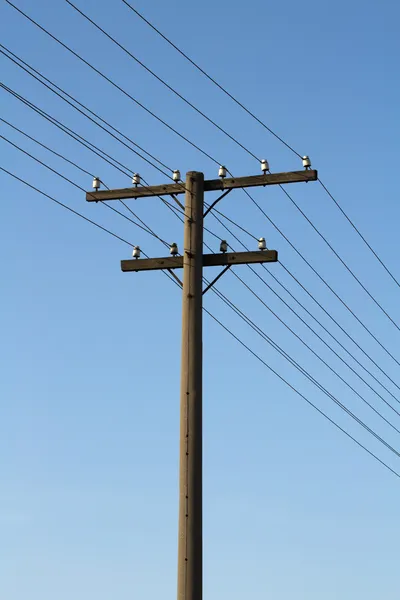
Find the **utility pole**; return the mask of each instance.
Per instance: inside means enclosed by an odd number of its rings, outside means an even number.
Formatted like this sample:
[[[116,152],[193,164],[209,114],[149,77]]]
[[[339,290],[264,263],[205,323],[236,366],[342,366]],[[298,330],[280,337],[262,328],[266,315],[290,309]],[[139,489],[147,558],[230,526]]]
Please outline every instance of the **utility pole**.
[[[126,188],[114,190],[88,192],[85,199],[90,202],[142,197],[171,196],[182,207],[176,196],[185,192],[184,241],[183,255],[152,259],[121,260],[121,269],[125,272],[148,270],[168,270],[183,287],[180,416],[179,534],[178,549],[178,600],[202,600],[202,405],[202,297],[232,265],[271,262],[277,262],[277,252],[273,250],[250,252],[211,254],[203,254],[203,219],[214,205],[234,189],[239,188],[313,181],[317,180],[317,170],[306,169],[302,171],[237,178],[204,181],[203,172],[187,172],[185,185],[181,182],[159,186]],[[203,290],[203,266],[222,266],[224,270]],[[204,191],[224,191],[204,213]],[[183,267],[183,284],[172,271]]]
[[[179,527],[178,550],[178,600],[202,600],[202,594],[202,326],[203,218],[204,196],[204,174],[190,171],[186,176],[185,210],[184,227],[182,333],[180,412],[180,465],[179,488]]]

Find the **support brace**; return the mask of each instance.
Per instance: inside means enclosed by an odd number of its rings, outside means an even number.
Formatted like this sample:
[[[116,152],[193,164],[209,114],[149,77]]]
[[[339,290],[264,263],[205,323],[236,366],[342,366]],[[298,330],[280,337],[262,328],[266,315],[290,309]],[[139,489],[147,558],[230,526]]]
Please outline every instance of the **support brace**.
[[[202,293],[203,295],[212,288],[215,283],[224,275],[227,270],[231,268],[232,265],[227,265],[209,285],[204,289]]]

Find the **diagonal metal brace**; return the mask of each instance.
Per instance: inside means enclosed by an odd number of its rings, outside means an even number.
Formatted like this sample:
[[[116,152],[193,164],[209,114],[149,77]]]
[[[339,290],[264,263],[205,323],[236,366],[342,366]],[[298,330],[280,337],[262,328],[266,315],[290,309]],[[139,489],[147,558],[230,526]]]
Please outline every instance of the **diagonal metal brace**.
[[[212,288],[215,283],[219,280],[232,265],[230,264],[225,267],[211,283],[203,290],[202,294],[204,295],[208,290]]]
[[[232,191],[232,188],[231,188],[227,190],[224,193],[210,205],[204,213],[203,218],[213,209],[216,204]]]
[[[175,195],[171,193],[170,195],[173,199],[184,212],[185,208],[184,206],[178,199]]]
[[[179,278],[174,272],[173,270],[168,268],[167,270],[174,279],[176,280],[180,287],[183,287],[183,284]]]

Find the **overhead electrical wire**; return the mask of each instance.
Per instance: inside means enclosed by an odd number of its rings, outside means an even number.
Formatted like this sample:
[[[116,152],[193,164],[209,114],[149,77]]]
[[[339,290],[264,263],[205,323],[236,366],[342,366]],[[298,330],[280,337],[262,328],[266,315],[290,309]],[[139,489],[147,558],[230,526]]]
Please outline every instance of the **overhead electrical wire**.
[[[121,44],[112,36],[74,4],[69,0],[65,0],[70,6],[89,22],[98,30],[101,32],[111,41],[127,54],[131,58],[174,94],[215,127],[242,149],[254,159],[259,160],[258,156],[251,151],[223,128],[208,116],[159,76],[140,60],[123,45]]]
[[[359,279],[354,272],[340,256],[333,247],[331,243],[327,239],[319,230],[286,190],[281,184],[279,186],[291,202],[310,225],[313,229],[318,235],[325,243],[340,262],[372,300],[397,329],[400,333],[400,328],[394,320],[376,299]]]
[[[355,393],[373,410],[394,429],[400,433],[400,431],[372,406],[346,381],[311,348],[277,315],[266,304],[236,273],[233,273],[251,293],[255,295],[263,305],[271,311],[274,316],[280,320],[308,349],[332,371]],[[83,188],[50,167],[0,134],[0,138],[6,141],[25,154],[61,177],[79,189],[83,191]],[[70,162],[66,157],[54,151],[54,150],[38,141],[10,123],[1,118],[0,120],[41,146],[63,159]],[[148,232],[163,243],[166,247],[170,247],[168,243],[157,236],[157,234],[127,206],[123,202],[123,204],[142,224]],[[75,163],[70,163],[85,173],[91,174],[88,172]],[[390,406],[384,399],[380,396],[386,403]],[[134,224],[140,227],[136,222]],[[396,414],[400,416],[400,412]]]
[[[137,62],[170,90],[220,130],[254,158],[258,160],[258,157],[244,146],[185,98],[158,76],[122,45],[69,0],[66,0],[66,2],[114,43],[117,45],[133,59]],[[339,255],[325,237],[316,227],[282,186],[280,186],[283,191],[302,215],[309,223],[317,233],[325,242],[331,250],[367,294],[400,332],[400,328],[397,324],[387,312],[363,284],[353,271],[349,268],[347,264]],[[10,2],[6,0],[9,4],[15,8],[31,21],[65,48],[71,52],[80,59],[84,60],[61,41],[21,11]],[[209,158],[218,164],[222,161],[216,161],[216,160],[209,156]],[[89,66],[93,68],[87,61],[83,61]],[[202,151],[199,147],[195,146],[198,150]]]
[[[352,275],[369,296],[374,302],[384,313],[400,332],[400,328],[396,323],[385,310],[369,291],[365,287],[359,279],[343,260],[337,253],[331,245],[326,239],[313,224],[304,213],[293,199],[282,186],[280,186],[283,191],[296,207],[304,217],[327,244],[341,262],[345,267]],[[377,342],[389,355],[400,367],[400,361],[399,363],[395,357],[387,350],[368,328],[356,317],[363,326],[374,338]],[[8,0],[5,0],[20,12],[30,20],[32,19],[23,13]],[[78,108],[73,105],[64,98],[58,94],[57,95],[59,96],[64,100],[76,108],[76,110],[80,110]],[[110,132],[106,130],[105,131],[117,139],[122,143],[123,143],[120,139],[115,136]],[[247,194],[250,198],[251,198],[253,202],[255,202],[251,195],[246,191],[248,190],[244,190]],[[338,295],[334,292],[330,286],[329,287],[331,290],[335,295],[337,297],[342,301]],[[150,162],[149,160],[139,154],[140,157],[148,162]],[[47,33],[52,37],[54,37],[51,33],[46,30],[44,31]],[[42,29],[43,29],[40,25],[35,22],[33,23]],[[345,307],[349,310],[351,310],[348,306],[344,303]],[[138,154],[136,151],[131,148],[128,148],[131,150],[137,154]],[[103,128],[101,129],[106,129],[97,123],[95,123],[99,126]],[[158,168],[152,163],[150,163],[153,167]],[[270,220],[270,221],[275,227],[275,224]],[[54,93],[58,93],[53,90],[50,88]],[[218,163],[221,161],[215,161],[216,160],[213,161]],[[33,75],[27,71],[29,74],[33,76]],[[60,44],[64,45],[61,41]],[[303,259],[304,260],[305,260],[303,256],[301,255]],[[17,65],[22,68],[21,65]],[[84,115],[89,118],[88,115]],[[55,38],[57,42],[58,40],[57,39]],[[46,84],[42,84],[45,85],[48,87]],[[69,2],[69,0],[65,1]],[[73,50],[72,52],[75,54]],[[353,316],[355,316],[354,314],[353,312]],[[81,112],[83,111],[78,111]]]
[[[118,236],[117,236],[111,232],[110,232],[89,219],[88,219],[79,213],[78,213],[72,209],[71,209],[65,205],[62,205],[64,204],[58,202],[60,205],[70,210],[79,216],[81,216],[89,222],[92,223],[98,227],[99,227],[108,233],[110,233],[122,241],[123,241],[128,244],[131,245],[129,242],[127,242]],[[367,449],[367,453],[368,452],[383,464],[393,472],[399,476],[398,474],[394,472],[391,468],[386,465],[378,458],[369,451]],[[14,177],[23,183],[27,183],[26,182],[19,178],[15,176],[11,173],[2,168],[3,171]],[[348,436],[350,437],[359,445],[361,445],[358,441],[353,438],[351,437],[353,436]],[[42,192],[33,186],[29,186],[31,187],[37,191],[39,191],[41,194]],[[11,5],[15,7],[13,8],[17,8],[13,4],[7,0],[6,1]],[[348,433],[343,430],[339,427],[346,435],[350,435]],[[54,199],[49,196],[45,194],[43,195],[45,195],[51,199],[54,200]],[[164,241],[159,238],[158,237],[158,236],[155,237],[161,241]],[[331,422],[337,426],[337,424],[332,421]],[[219,162],[217,161],[213,160],[215,161],[213,162]],[[125,215],[121,215],[124,216],[125,218]],[[136,223],[133,224],[137,225]],[[21,12],[23,11],[18,11]],[[43,165],[46,166],[48,165]],[[325,413],[320,413],[323,414]],[[16,9],[18,10],[20,9]],[[29,185],[28,183],[27,185]],[[146,232],[148,232],[147,230]],[[164,243],[166,242],[162,242]],[[239,339],[238,341],[240,341]],[[319,410],[318,408],[317,410]],[[320,410],[319,412],[321,412]],[[325,414],[324,416],[326,416]]]
[[[346,361],[309,325],[289,303],[284,300],[273,287],[269,285],[267,281],[259,274],[253,266],[247,265],[249,270],[285,305],[316,337],[327,346],[334,355],[338,358],[362,381],[397,414],[400,416],[400,413],[389,403]],[[282,283],[262,262],[260,266],[281,286],[318,325],[344,350],[347,354],[397,402],[400,403],[399,399],[370,371],[331,333]],[[241,244],[246,251],[250,250],[215,214],[214,216],[233,238]],[[235,250],[230,246],[233,251]]]
[[[246,193],[253,203],[264,216],[273,226],[292,248],[317,276],[334,295],[347,310],[378,344],[393,360],[400,367],[400,363],[393,355],[361,320],[339,295],[334,290],[303,255],[273,221],[261,207],[257,201],[250,194],[244,187],[243,191]],[[290,272],[280,263],[288,273]],[[287,194],[286,189],[285,192]]]
[[[83,63],[99,75],[114,87],[146,112],[197,150],[218,165],[221,163],[216,159],[170,125],[164,120],[149,109],[142,103],[120,86],[85,59],[60,40],[36,21],[11,2],[10,0],[5,0],[8,4],[42,31],[77,58]]]
[[[0,166],[0,170],[16,180],[47,198],[54,202],[58,205],[89,223],[93,225],[97,228],[103,231],[126,244],[132,248],[133,244],[115,233],[99,224],[53,197],[48,194],[47,193],[19,177],[13,173],[4,168]],[[178,285],[175,279],[167,272],[163,272],[172,282]],[[147,254],[141,249],[141,251],[146,258],[149,258]]]
[[[168,174],[168,171],[174,172],[172,168],[168,166],[159,159],[132,140],[108,122],[57,85],[6,47],[0,43],[0,53],[10,60],[17,66],[81,114],[129,150],[168,178],[172,179],[172,175]],[[132,148],[114,134],[108,130],[85,112],[73,104],[74,102],[118,134],[143,152],[167,170],[166,172],[151,161]],[[178,182],[184,191],[186,189],[183,182]],[[10,92],[10,88],[2,84],[3,88]],[[14,92],[12,92],[17,95],[20,100],[24,97]],[[78,133],[74,134],[83,139]],[[57,121],[54,117],[50,117],[54,120]],[[63,98],[63,93],[67,98]],[[72,102],[67,99],[69,98]]]
[[[322,179],[318,178],[320,184],[327,194],[331,199],[348,222],[362,240],[378,261],[398,287],[400,288],[400,284],[398,280],[389,269],[361,232],[359,229],[350,218],[333,195],[321,180]]]
[[[75,162],[69,159],[48,146],[44,144],[35,138],[31,136],[10,122],[1,117],[0,116],[0,121],[4,123],[27,138],[34,142],[55,155],[61,158],[85,174],[93,178],[93,174],[83,168]]]
[[[0,170],[32,189],[46,197],[57,204],[88,222],[100,229],[111,235],[119,240],[132,247],[132,244],[120,236],[99,224],[82,214],[68,206],[31,184],[4,168],[5,167],[0,166]]]
[[[76,141],[82,140],[86,143],[90,145],[98,151],[102,152],[106,157],[111,158],[114,162],[123,167],[125,171],[118,170],[129,177],[131,177],[129,173],[129,168],[112,157],[104,151],[88,141],[84,138],[50,115],[4,84],[0,82],[0,86],[42,116],[54,124],[63,128],[64,133],[68,133],[75,137]],[[163,166],[172,172],[173,170],[151,154],[138,145],[125,135],[99,116],[98,114],[91,110],[55,84],[31,66],[0,43],[0,47],[2,47],[29,68],[37,73],[52,85],[81,106],[97,118],[105,123],[114,130],[133,144],[137,146],[144,152]],[[43,85],[62,99],[84,116],[102,129],[111,136],[148,163],[154,168],[160,171],[161,173],[170,178],[170,175],[157,167],[154,163],[147,159],[131,148],[116,136],[103,127],[93,119],[60,95],[48,85],[44,83],[25,68],[20,65],[0,49],[0,53],[4,55]],[[159,198],[170,207],[168,203],[160,196]],[[208,232],[217,237],[213,232],[205,228]],[[143,177],[141,177],[148,187],[149,185]],[[182,188],[185,189],[184,183],[182,181]],[[106,161],[113,166],[115,166],[108,160]],[[50,150],[55,154],[57,154],[54,150]],[[98,152],[94,152],[99,156]],[[224,215],[227,220],[229,218]],[[48,148],[42,144],[43,147]],[[40,144],[36,139],[35,141]],[[61,157],[67,160],[65,157]]]
[[[54,125],[90,151],[128,177],[131,178],[128,167],[114,158],[103,150],[73,130],[71,129],[51,115],[32,103],[28,100],[7,86],[0,82],[0,87],[6,91]],[[46,148],[52,152],[57,154],[54,150],[50,149],[31,137],[32,140]],[[65,160],[68,160],[64,156],[58,155]],[[168,202],[161,198],[164,203],[168,204]],[[125,204],[120,200],[121,203]]]
[[[264,307],[268,309],[271,314],[283,325],[321,362],[330,370],[366,404],[383,420],[398,433],[400,433],[399,429],[373,406],[350,384],[314,350],[280,317],[273,310],[235,271],[231,270],[232,275],[254,296],[262,303]],[[344,361],[343,361],[355,374],[359,376],[362,381],[389,407],[400,417],[400,413],[377,392],[355,371]],[[210,251],[212,249],[206,244],[205,244]],[[340,358],[332,349],[331,349],[329,345],[327,346]],[[315,332],[310,328],[313,333]]]
[[[229,97],[239,106],[253,118],[271,134],[281,142],[297,156],[302,159],[302,155],[300,154],[254,114],[248,109],[231,94],[186,54],[159,30],[138,11],[130,4],[126,0],[122,0],[126,6],[130,9],[159,35],[170,45],[176,50],[199,71]]]
[[[104,151],[93,144],[88,144],[82,136],[74,131],[42,109],[25,98],[1,82],[0,83],[0,88],[3,89],[45,119],[54,125],[73,139],[104,160],[125,175],[130,176],[127,166],[121,165],[125,168],[122,170],[118,165],[119,163]]]
[[[4,84],[0,82],[0,87],[9,93],[57,127],[88,149],[125,175],[130,178],[129,167],[118,161],[103,150],[58,120],[54,117],[13,90]],[[171,208],[170,204],[161,196],[158,196],[165,205]],[[219,239],[217,235],[209,229],[205,227],[205,230],[215,237]],[[121,203],[131,212],[127,205],[120,200]],[[177,207],[173,207],[174,209],[180,211],[183,215],[183,211]],[[142,179],[148,187],[148,183],[142,176]],[[152,167],[158,168],[154,164],[149,161]],[[38,143],[33,137],[29,138]],[[66,160],[64,156],[58,155]],[[54,150],[50,150],[54,153],[57,154]],[[183,189],[185,189],[183,182],[182,184]],[[129,146],[128,149],[132,150]],[[44,147],[49,148],[41,144]]]
[[[172,177],[167,172],[157,166],[147,158],[129,146],[122,140],[99,123],[95,121],[92,117],[73,104],[74,102],[83,108],[127,140],[133,145],[137,147],[151,158],[158,163],[168,171],[172,171],[172,169],[148,152],[102,118],[96,113],[81,103],[75,98],[46,77],[0,43],[0,53],[3,55],[45,87],[60,98],[69,105],[96,125],[147,163],[167,177]],[[62,96],[64,93],[70,100]],[[8,51],[13,57],[6,54]],[[30,68],[33,72],[29,72]],[[19,61],[24,64],[16,62]],[[43,82],[40,78],[44,80]],[[55,88],[54,90],[51,86]]]
[[[365,403],[381,418],[397,432],[400,433],[400,430],[396,427],[372,405],[350,384],[325,360],[298,334],[274,311],[271,308],[238,274],[234,271],[231,271],[232,275],[240,281],[246,288],[267,310],[273,314],[278,321],[283,325],[321,362],[332,372]],[[400,416],[399,412],[366,382],[363,378],[359,376],[362,381],[389,407],[399,416]],[[353,372],[358,375],[356,371],[350,367]],[[340,358],[340,357],[336,352],[335,354]],[[348,364],[344,361],[345,364]]]
[[[73,181],[48,165],[43,161],[39,159],[10,140],[4,136],[0,134],[0,139],[4,140],[15,148],[47,169],[66,181],[72,185],[76,188],[85,193],[87,192],[83,187],[77,184]],[[151,235],[160,241],[165,245],[169,246],[167,242],[159,237],[146,226],[146,227],[137,222],[134,221],[129,217],[108,204],[103,202],[101,204],[129,221],[142,230]]]
[[[302,259],[313,271],[335,296],[356,319],[373,338],[400,367],[400,362],[396,359],[370,330],[355,314],[350,308],[326,281],[295,247],[279,228],[265,212],[246,188],[242,188],[243,193],[247,195],[253,203],[262,213],[280,234]],[[292,197],[282,185],[278,184],[280,188],[302,215],[325,242],[334,254],[350,273],[356,281],[398,330],[400,331],[400,327],[396,323],[363,284],[350,268],[334,249],[328,241],[305,214],[297,204]]]
[[[23,13],[21,13],[25,16],[30,20],[31,20],[30,17],[29,17]],[[15,8],[16,8],[13,4],[9,2],[9,4],[10,4]],[[35,22],[35,24],[39,26],[40,28],[42,27]],[[48,34],[52,37],[55,37],[51,35],[53,34]],[[16,9],[20,12],[23,12],[18,9]],[[46,31],[46,33],[50,33],[48,32]],[[5,0],[7,1],[9,0]],[[217,162],[216,160],[215,162]]]
[[[104,204],[108,208],[109,208],[161,242],[168,247],[171,245],[161,238],[137,215],[127,206],[121,200],[121,202],[142,224],[137,223],[119,211],[108,205]],[[40,190],[34,186],[27,184],[30,187],[77,215],[124,242],[132,247],[134,246],[131,243],[98,224],[80,213],[58,201],[49,195]],[[7,142],[26,155],[51,171],[75,187],[83,191],[85,190],[79,186],[74,182],[35,157],[0,134],[0,138]],[[68,160],[67,158],[41,143],[21,130],[14,128],[24,135],[25,135],[38,144],[72,164],[83,172],[88,173],[86,170]],[[3,168],[3,171],[22,182],[25,183],[23,180]],[[176,283],[172,273],[165,273]],[[148,258],[147,254],[141,248],[141,252]],[[11,123],[6,123],[13,127]],[[0,119],[5,122],[4,119]]]
[[[400,474],[393,469],[365,446],[350,434],[324,412],[314,404],[302,393],[274,369],[255,352],[218,319],[207,309],[203,308],[204,311],[228,333],[232,337],[253,356],[266,367],[269,371],[273,373],[286,385],[332,424],[371,456],[395,475],[400,478]]]
[[[93,152],[98,156],[116,168],[124,174],[129,177],[128,167],[117,161],[112,157],[101,149],[87,141],[87,140],[75,132],[41,109],[36,106],[32,103],[3,84],[0,84],[5,90],[13,94],[18,99],[37,112],[42,116],[58,127],[64,132]],[[257,239],[256,237],[227,217],[220,212],[213,209],[226,219],[233,223],[253,238]],[[125,169],[123,170],[114,164],[115,161]],[[375,362],[367,355],[378,368],[385,374]],[[103,154],[104,154],[109,158],[104,158]],[[345,333],[349,336],[347,332],[341,328]],[[332,317],[328,312],[327,314],[332,318]],[[93,147],[97,149],[93,151]],[[107,159],[110,158],[113,162]],[[216,238],[216,235],[211,232]],[[252,200],[254,199],[250,196],[249,196]]]
[[[333,401],[340,408],[366,430],[370,434],[398,457],[400,457],[400,453],[373,430],[332,394],[305,369],[296,361],[273,340],[242,311],[231,301],[215,287],[212,289],[221,300],[227,305],[271,346],[280,354],[312,383]]]
[[[170,178],[172,177],[158,167],[152,162],[133,149],[84,112],[77,107],[71,102],[61,95],[63,94],[109,127],[143,152],[145,153],[167,170],[172,172],[174,170],[164,163],[135,142],[93,111],[79,101],[73,96],[57,85],[5,46],[0,43],[0,53],[13,62],[17,66],[60,98],[73,108],[107,133],[153,167],[166,176]],[[19,99],[24,98],[20,95],[18,95]],[[182,183],[183,190],[185,188],[183,181]],[[227,216],[223,215],[225,219],[229,219]],[[9,92],[11,90],[5,86]],[[58,90],[61,94],[55,91]],[[238,224],[235,225],[240,228]]]
[[[53,39],[103,77],[105,78],[122,92],[129,97],[135,102],[170,129],[171,129],[178,135],[184,139],[198,150],[204,154],[214,162],[220,165],[220,161],[218,161],[177,131],[164,121],[131,96],[119,86],[118,86],[106,76],[71,49],[38,23],[16,6],[9,0],[6,0],[6,2],[31,22],[38,27]],[[154,76],[198,112],[215,126],[227,135],[247,152],[251,154],[254,158],[258,158],[232,136],[224,130],[181,95],[153,72],[149,69],[131,53],[86,15],[68,0],[65,1],[70,5],[120,47],[145,68]],[[397,328],[400,332],[400,328],[380,304],[355,275],[353,272],[340,257],[318,230],[305,215],[301,210],[303,215],[309,222],[320,236],[326,241],[331,249],[369,296]],[[324,188],[337,205],[360,236],[395,282],[399,285],[396,279],[383,262],[354,225],[349,218],[324,185],[322,184]],[[287,143],[270,130],[275,136],[279,138],[282,143],[289,147]],[[302,156],[295,151],[291,148],[297,156]],[[249,112],[242,104],[241,106],[248,112]],[[251,115],[255,118],[258,119],[255,115]],[[215,83],[216,83],[211,77],[210,79]],[[203,73],[207,75],[205,72],[200,69]],[[260,120],[259,122],[266,127]],[[129,4],[125,2],[131,9]],[[231,95],[230,97],[236,101]]]
[[[125,172],[120,169],[125,175],[130,176],[127,171],[128,169],[129,168],[125,166]],[[78,136],[80,135],[75,133],[77,132],[73,132],[73,135],[81,138],[83,136]],[[54,122],[55,121],[54,117],[50,117],[53,124],[57,124],[55,123]],[[22,99],[20,95],[16,95],[17,98],[21,100]],[[29,106],[32,108],[33,108],[32,103],[30,103],[27,101],[29,103],[28,106]],[[104,151],[96,147],[100,152],[104,153]],[[97,154],[102,158],[104,159],[105,158],[97,153],[99,152],[94,152]],[[62,128],[63,132],[65,128],[67,126],[62,125],[63,129]],[[116,166],[108,160],[106,161],[111,163],[109,164],[112,164],[112,166]],[[10,91],[10,89],[6,87],[7,91]],[[71,134],[72,130],[69,130],[69,134]],[[82,142],[82,140],[78,140],[76,141],[80,141],[81,144]],[[108,156],[111,158],[110,155],[106,154],[106,156]],[[46,116],[41,113],[38,114],[41,114],[42,116]],[[216,237],[219,237],[214,234],[212,234]],[[115,159],[113,159],[111,160],[115,161]],[[226,218],[228,218],[224,216],[226,215],[222,215]],[[59,125],[60,125],[59,121],[58,124]],[[89,149],[93,150],[89,147]],[[40,111],[42,110],[40,109],[39,109]],[[75,136],[74,139],[76,139]],[[221,213],[220,213],[221,215],[223,214]],[[241,228],[241,229],[245,230],[242,228]],[[48,114],[47,117],[49,116]],[[256,236],[251,236],[254,237]],[[37,108],[36,106],[35,108]],[[86,147],[88,147],[87,145]],[[121,164],[120,162],[119,164]],[[124,166],[123,164],[122,166]]]
[[[80,186],[70,179],[60,173],[45,163],[17,145],[10,140],[0,134],[0,138],[7,142],[20,151],[46,168],[56,174],[63,179],[78,189],[84,192],[85,190]],[[333,369],[324,361],[321,359],[324,364],[328,367],[345,383],[349,386],[352,391],[358,395],[372,410],[393,428],[400,433],[400,431],[395,427],[382,415],[351,386]],[[169,247],[169,244],[152,231],[150,227],[145,224],[145,227],[139,224],[120,212],[106,204],[104,205],[110,208],[122,216],[127,219],[135,225],[162,242],[165,246]],[[386,443],[383,439],[378,436],[379,440],[386,445],[396,452],[393,448]],[[308,345],[303,342],[307,347],[311,351],[318,357],[318,356]],[[330,395],[317,381],[317,385],[320,386],[323,391]],[[349,414],[351,414],[354,418],[358,419],[350,410]],[[309,378],[309,374],[301,367],[299,368],[305,372]],[[344,407],[344,410],[348,411],[349,410],[340,403],[340,406]],[[278,347],[279,351],[283,350],[274,342],[274,344]],[[302,339],[298,336],[291,330],[292,333],[301,340]],[[240,277],[235,274],[243,284],[244,283]],[[264,335],[270,340],[270,338],[263,332]],[[272,310],[270,311],[276,316],[277,316]],[[340,402],[336,398],[335,399],[336,402]],[[373,431],[368,428],[368,431]],[[298,364],[295,360],[294,363]],[[367,427],[364,423],[363,426]],[[280,319],[281,323],[283,321]],[[235,307],[238,311],[237,307]],[[373,433],[373,435],[377,435]]]
[[[67,181],[85,193],[85,189],[64,176],[60,173],[32,155],[20,147],[4,136],[0,135],[0,139],[2,139],[43,166]],[[65,157],[65,156],[55,151],[51,148],[43,144],[35,138],[27,134],[10,123],[1,118],[0,120],[15,129],[28,138],[52,153],[56,155],[92,177],[93,175]],[[144,227],[133,221],[133,224],[143,229],[161,241],[165,246],[169,248],[170,244],[158,237],[152,229],[148,227],[144,221],[125,203],[122,200],[118,200]],[[173,207],[163,198],[159,196],[162,201],[169,209],[183,214],[178,207]],[[128,217],[105,202],[100,202],[118,214],[131,221]],[[219,236],[209,229],[205,227],[205,230],[219,240]],[[178,218],[182,220],[182,216]],[[143,180],[146,184],[148,183],[144,180]]]
[[[68,4],[122,50],[171,91],[226,135],[254,158],[259,160],[257,156],[250,151],[231,135],[223,129],[184,97],[149,68],[141,61],[101,27],[92,19],[69,0],[65,0]],[[321,237],[331,250],[362,288],[385,315],[395,326],[400,332],[400,328],[397,324],[387,312],[363,284],[347,264],[339,255],[325,237],[312,222],[293,199],[282,186],[280,186],[297,209],[313,228],[320,237]]]
[[[47,113],[0,82],[0,88],[3,88],[36,112],[48,120],[71,137],[125,175],[130,178],[127,166],[120,162],[76,132],[71,129]],[[57,152],[41,143],[36,139],[31,136],[27,136],[33,141],[72,164],[76,165]],[[170,205],[162,196],[158,196],[165,206],[184,215],[184,213],[179,207]],[[118,200],[130,213],[134,215],[136,219],[141,220],[136,213],[135,214],[122,200]],[[204,230],[219,240],[219,236],[205,226]],[[108,207],[117,212],[114,208],[109,205],[102,202]],[[142,176],[142,180],[148,185],[148,183]],[[22,134],[26,135],[25,133],[18,129]],[[127,217],[121,213],[124,218]],[[119,167],[123,167],[124,171]],[[114,161],[116,164],[110,161]]]
[[[282,138],[278,135],[260,119],[214,78],[211,76],[164,34],[152,23],[146,18],[126,0],[121,1],[134,13],[183,57],[203,75],[217,87],[235,103],[264,128],[301,159],[303,157]],[[362,240],[394,282],[400,289],[400,283],[370,244],[365,237],[337,201],[319,177],[319,182],[325,191],[357,234]]]
[[[206,309],[203,310],[216,321],[238,341],[243,346],[262,362],[262,363],[276,375],[294,391],[302,397],[306,402],[312,406],[322,415],[343,432],[348,437],[354,441],[358,446],[362,448],[371,456],[381,464],[391,471],[396,476],[400,477],[400,475],[386,463],[361,443],[322,411],[295,388],[273,369],[227,328]],[[1,170],[10,176],[56,203],[76,215],[123,242],[132,247],[132,244],[78,212],[66,205],[60,202],[53,197],[7,170],[0,166],[0,170]],[[176,284],[176,282],[170,276],[169,278]],[[164,274],[168,276],[170,274],[166,273]]]
[[[264,264],[259,265],[285,290],[290,296],[318,325],[322,327],[335,342],[367,373],[388,393],[398,402],[400,402],[396,396],[371,372],[314,316],[294,295]],[[315,303],[346,336],[371,362],[396,388],[400,391],[400,387],[396,383],[380,366],[358,343],[350,333],[344,328],[340,324],[309,291],[280,260],[278,262],[284,269]],[[246,250],[250,249],[217,217],[217,213],[243,231],[253,239],[258,239],[255,235],[248,231],[231,219],[228,218],[222,213],[213,208],[211,214]],[[262,277],[249,265],[258,278],[276,294],[275,290],[268,285]]]

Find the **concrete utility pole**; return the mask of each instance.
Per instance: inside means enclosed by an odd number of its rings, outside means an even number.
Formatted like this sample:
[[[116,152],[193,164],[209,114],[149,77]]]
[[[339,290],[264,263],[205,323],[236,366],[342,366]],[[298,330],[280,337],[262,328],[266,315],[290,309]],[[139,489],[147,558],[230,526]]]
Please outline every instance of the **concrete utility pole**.
[[[203,218],[217,202],[235,188],[249,187],[313,181],[317,180],[317,171],[311,169],[297,172],[270,174],[248,177],[204,181],[203,172],[187,172],[185,185],[181,182],[153,187],[136,187],[105,191],[88,192],[86,198],[88,202],[169,195],[179,202],[175,195],[185,193],[184,243],[183,256],[174,256],[162,258],[120,261],[122,272],[167,269],[171,274],[173,269],[183,268],[183,291],[180,420],[180,480],[179,513],[178,576],[178,600],[202,600],[202,297],[232,265],[277,261],[277,252],[273,250],[235,253],[203,254]],[[224,266],[224,270],[203,290],[203,266]],[[204,191],[224,191],[204,214]]]

